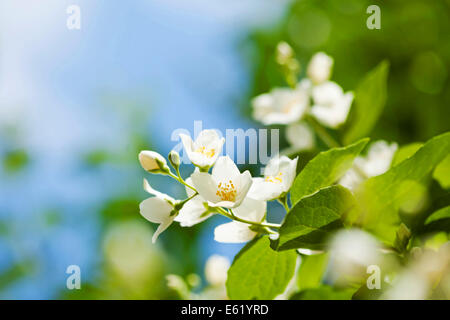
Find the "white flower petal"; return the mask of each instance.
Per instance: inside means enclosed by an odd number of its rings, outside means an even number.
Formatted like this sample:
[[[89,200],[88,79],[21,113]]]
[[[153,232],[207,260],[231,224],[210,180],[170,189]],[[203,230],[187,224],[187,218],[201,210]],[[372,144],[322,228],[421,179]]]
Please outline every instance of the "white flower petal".
[[[308,93],[301,86],[295,89],[287,88],[274,88],[271,92],[255,97],[252,101],[253,111],[253,115],[255,119],[267,125],[274,124],[288,124],[300,120],[307,110],[309,101]]]
[[[233,213],[238,217],[247,220],[255,222],[260,222],[264,219],[266,212],[267,205],[265,201],[257,200],[248,197],[243,200],[241,205],[233,209]]]
[[[161,223],[169,219],[170,213],[173,209],[173,206],[166,201],[160,198],[156,197],[152,197],[146,199],[140,203],[140,211],[141,215],[149,221],[155,223]]]
[[[329,81],[313,88],[312,93],[314,104],[311,110],[311,114],[322,124],[335,129],[346,121],[353,99],[353,94],[351,92],[344,94],[342,88],[334,82]]]
[[[175,201],[173,198],[166,194],[160,192],[152,188],[146,179],[144,177],[143,183],[143,187],[145,191],[157,197],[172,203]]]
[[[196,196],[190,200],[186,203],[184,205],[175,219],[175,221],[179,222],[182,227],[190,227],[194,225],[202,222],[212,216],[212,213],[205,214],[207,210],[204,205],[204,201],[202,197]]]
[[[234,221],[228,223],[222,224],[216,227],[214,231],[214,237],[215,241],[226,243],[241,243],[246,242],[251,240],[255,237],[257,233],[249,229],[249,225]]]
[[[253,182],[251,187],[247,195],[249,197],[258,200],[270,201],[278,198],[281,194],[283,192],[281,184],[272,183],[270,182],[266,182],[264,178],[253,178]]]
[[[217,189],[217,184],[213,177],[210,174],[202,172],[194,172],[191,176],[192,181],[195,187],[198,192],[204,199],[213,203],[216,203],[222,200],[220,197],[216,195]]]
[[[173,216],[171,217],[170,217],[159,225],[157,229],[154,233],[152,239],[152,243],[155,243],[160,234],[164,231],[170,226],[174,219],[174,216]]]
[[[243,173],[240,176],[238,180],[237,191],[237,193],[234,207],[239,206],[242,202],[246,196],[251,186],[253,181],[250,173],[248,170]]]
[[[236,165],[233,161],[229,156],[222,156],[218,158],[216,163],[212,171],[212,175],[217,182],[229,181],[230,180],[235,181],[240,176],[240,172]]]
[[[219,137],[218,133],[214,130],[203,130],[194,142],[189,136],[183,134],[179,134],[186,152],[189,158],[193,164],[199,167],[203,168],[207,168],[212,166],[215,162],[222,151],[222,149],[225,139]]]
[[[333,64],[333,58],[329,56],[322,52],[317,52],[311,59],[308,65],[307,70],[307,74],[310,79],[316,84],[318,84],[328,80],[330,78]]]

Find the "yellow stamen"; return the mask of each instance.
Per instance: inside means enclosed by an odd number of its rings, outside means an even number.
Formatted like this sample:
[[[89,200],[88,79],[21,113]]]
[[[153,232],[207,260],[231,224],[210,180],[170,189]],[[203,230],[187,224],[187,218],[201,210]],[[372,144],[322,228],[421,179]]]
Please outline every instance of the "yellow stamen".
[[[283,179],[282,181],[281,175],[282,177],[282,172],[279,172],[278,175],[274,176],[269,176],[265,177],[265,181],[267,182],[278,183],[282,183]]]
[[[207,148],[203,146],[196,149],[195,152],[200,153],[209,158],[212,158],[215,154],[215,149],[205,149]]]
[[[229,179],[229,183],[225,182],[224,183],[220,182],[218,185],[218,191],[217,189],[216,195],[220,197],[222,201],[229,201],[233,202],[235,201],[237,192],[235,187],[232,181],[230,180]]]

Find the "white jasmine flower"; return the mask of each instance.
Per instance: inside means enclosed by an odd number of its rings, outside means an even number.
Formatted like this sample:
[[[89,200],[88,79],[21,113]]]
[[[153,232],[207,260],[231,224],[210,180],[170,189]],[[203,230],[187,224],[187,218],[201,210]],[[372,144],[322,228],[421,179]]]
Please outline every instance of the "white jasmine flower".
[[[308,94],[301,88],[294,89],[286,88],[275,88],[268,93],[262,94],[256,97],[252,100],[253,116],[256,120],[261,122],[266,125],[277,124],[287,124],[295,122],[301,119],[307,110],[309,101]]]
[[[353,168],[349,169],[339,182],[342,185],[352,190],[353,190],[362,182],[367,178],[373,177],[385,173],[390,168],[393,158],[398,147],[396,143],[389,144],[385,141],[381,140],[371,144],[366,157],[362,157],[360,156],[355,159]]]
[[[248,228],[252,225],[236,221],[230,222],[217,226],[214,231],[214,239],[219,242],[230,243],[240,243],[252,240],[258,233]],[[240,206],[234,209],[233,210],[234,215],[242,219],[254,222],[260,223],[264,220],[266,211],[266,201],[255,200],[247,197]]]
[[[181,139],[185,150],[191,162],[198,167],[203,168],[208,168],[212,166],[216,161],[222,150],[225,139],[219,137],[218,133],[214,130],[202,130],[194,142],[191,137],[184,134],[180,134]]]
[[[298,157],[292,160],[285,156],[277,157],[270,160],[264,170],[264,178],[254,178],[253,183],[248,194],[248,196],[254,199],[267,201],[276,199],[288,192],[295,178],[298,159]]]
[[[205,272],[206,280],[213,286],[224,286],[226,282],[227,278],[227,273],[230,266],[230,261],[226,257],[214,254],[215,255],[210,256],[206,262],[205,268]]]
[[[252,179],[249,170],[241,174],[239,170],[232,160],[227,156],[219,157],[213,169],[211,174],[203,172],[194,172],[191,177],[195,187],[201,196],[208,201],[208,205],[214,207],[220,207],[233,208],[239,206],[244,199],[252,183]]]
[[[140,152],[138,157],[141,165],[146,171],[154,173],[158,173],[169,170],[168,169],[167,162],[163,156],[156,152],[152,151],[145,150]]]
[[[333,64],[333,58],[322,52],[317,52],[311,59],[308,65],[307,70],[307,74],[314,84],[319,84],[329,80],[331,75]]]
[[[347,118],[353,98],[353,93],[349,92],[345,94],[340,86],[333,82],[329,81],[312,88],[312,95],[314,103],[310,113],[322,124],[328,127],[336,128],[345,122]]]
[[[166,194],[160,192],[153,189],[150,185],[147,180],[144,179],[144,190],[155,196],[148,198],[140,203],[140,212],[142,216],[150,222],[159,224],[159,225],[152,238],[152,242],[155,243],[159,235],[170,226],[174,219],[176,215],[172,214],[176,200]]]
[[[197,224],[202,222],[207,219],[213,215],[207,208],[207,201],[203,199],[199,194],[184,204],[184,205],[175,219],[175,221],[179,222],[182,227],[190,227]],[[186,192],[189,198],[194,195],[194,191],[186,186]],[[189,185],[193,185],[191,178],[187,178],[185,182]]]
[[[315,145],[314,134],[310,127],[304,122],[299,122],[301,123],[296,123],[288,125],[286,131],[286,138],[292,147],[292,149],[297,151],[304,150],[312,149]]]
[[[354,277],[358,277],[366,275],[366,268],[370,265],[380,265],[379,242],[369,234],[359,229],[340,230],[332,239],[330,247],[330,275],[334,281],[345,281]]]

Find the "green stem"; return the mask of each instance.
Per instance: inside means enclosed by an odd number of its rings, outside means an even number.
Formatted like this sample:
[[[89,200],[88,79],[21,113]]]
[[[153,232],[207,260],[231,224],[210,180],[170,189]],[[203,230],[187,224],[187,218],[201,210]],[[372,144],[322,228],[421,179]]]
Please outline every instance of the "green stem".
[[[197,190],[193,187],[186,183],[182,178],[180,173],[178,169],[177,170],[177,176],[175,175],[171,172],[168,173],[169,176],[181,183],[187,187],[191,189],[197,193]]]
[[[252,225],[257,226],[268,228],[274,228],[278,229],[282,226],[278,224],[266,223],[260,223],[244,219],[237,216],[235,216],[231,209],[229,214],[226,210],[220,207],[219,207],[217,208],[216,208],[218,213],[223,215],[235,221],[236,221]]]
[[[313,118],[309,116],[307,118],[306,116],[306,121],[312,126],[314,130],[322,141],[330,148],[334,148],[339,147],[341,146],[339,142],[334,139],[327,131],[324,127],[323,127]]]
[[[286,212],[289,212],[290,210],[290,208],[288,204],[287,196],[283,196],[283,197],[277,199],[278,202],[284,207]]]

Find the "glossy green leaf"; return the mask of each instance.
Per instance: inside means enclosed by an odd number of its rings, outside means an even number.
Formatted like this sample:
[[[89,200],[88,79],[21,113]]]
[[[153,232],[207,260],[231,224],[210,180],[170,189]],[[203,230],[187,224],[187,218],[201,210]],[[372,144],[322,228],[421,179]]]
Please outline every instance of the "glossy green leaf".
[[[426,219],[425,223],[426,225],[439,220],[444,219],[450,219],[450,206],[448,206],[438,210],[433,213]]]
[[[449,189],[450,187],[450,152],[449,150],[447,157],[438,164],[433,173],[433,178],[437,180],[444,189]]]
[[[228,277],[226,285],[229,298],[234,299],[248,300],[253,299],[272,299],[283,292],[294,274],[297,255],[295,251],[277,252],[270,248],[270,240],[266,237],[262,237],[247,244],[235,258],[228,272]]]
[[[272,247],[277,250],[284,250],[298,248],[321,249],[323,248],[330,232],[342,227],[344,215],[355,205],[354,198],[351,192],[342,186],[336,185],[322,189],[316,193],[300,200],[287,214],[279,230],[280,237],[272,243]]]
[[[430,140],[411,157],[405,160],[385,173],[381,175],[366,180],[356,194],[361,210],[357,215],[351,215],[351,220],[356,221],[360,225],[372,232],[389,245],[392,245],[396,236],[396,232],[400,224],[399,209],[405,205],[405,201],[412,192],[429,179],[434,168],[447,156],[450,149],[450,132],[435,137]]]
[[[419,149],[424,145],[421,143],[410,143],[412,144],[405,145],[400,147],[395,154],[392,161],[391,166],[394,166],[400,163],[410,157],[416,153],[418,149]]]
[[[291,191],[291,200],[294,205],[301,199],[316,192],[320,189],[328,186],[339,180],[352,165],[354,160],[363,149],[369,140],[368,137],[346,147],[338,148],[334,148],[324,152],[319,153],[316,157],[311,160],[298,175],[294,181]]]
[[[389,64],[387,61],[383,61],[366,75],[355,91],[355,98],[349,117],[349,124],[345,132],[343,139],[344,143],[347,144],[351,143],[369,134],[374,127],[384,108],[387,95],[387,80],[389,68]]]
[[[330,286],[326,285],[322,285],[322,286],[318,288],[310,289],[303,290],[297,293],[290,297],[290,300],[351,300],[355,290],[350,288],[340,289],[334,288]]]

